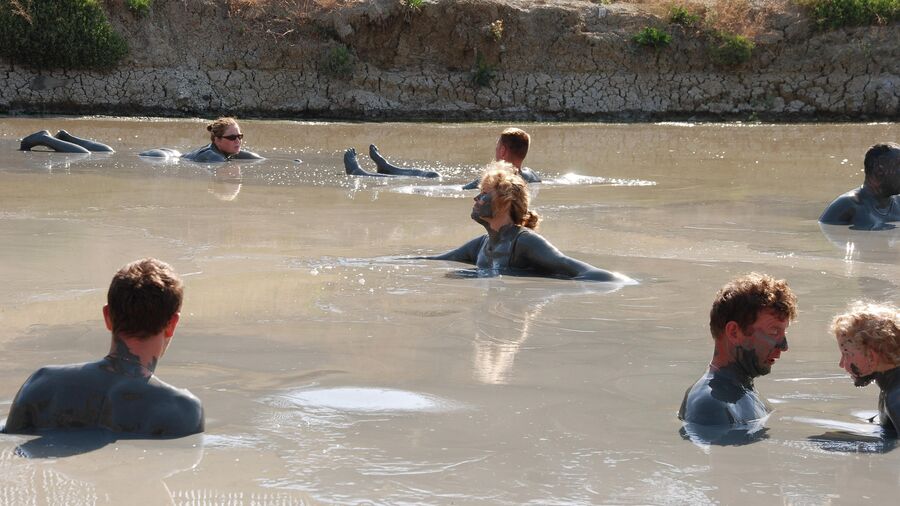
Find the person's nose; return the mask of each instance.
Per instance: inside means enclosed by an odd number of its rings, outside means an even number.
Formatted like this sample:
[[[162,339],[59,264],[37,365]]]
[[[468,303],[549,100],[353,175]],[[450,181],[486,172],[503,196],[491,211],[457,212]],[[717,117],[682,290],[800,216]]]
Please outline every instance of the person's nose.
[[[844,357],[842,354],[839,363],[839,367],[843,369],[844,367]]]
[[[788,341],[786,335],[785,335],[780,343],[779,342],[778,348],[783,352],[788,350]]]

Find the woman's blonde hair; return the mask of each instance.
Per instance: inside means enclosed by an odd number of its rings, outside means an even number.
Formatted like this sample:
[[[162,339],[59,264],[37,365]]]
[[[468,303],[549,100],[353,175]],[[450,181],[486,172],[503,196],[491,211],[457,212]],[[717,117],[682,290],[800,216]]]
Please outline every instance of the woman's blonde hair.
[[[210,138],[211,142],[214,142],[216,137],[221,137],[230,126],[238,126],[237,120],[232,117],[220,117],[207,125],[206,129],[210,132]]]
[[[495,161],[487,165],[485,173],[481,179],[480,188],[484,190],[493,190],[497,193],[493,204],[495,209],[502,207],[508,203],[510,216],[514,224],[532,229],[536,229],[540,220],[539,214],[529,211],[529,196],[526,183],[515,171],[515,167],[509,163],[501,161]]]
[[[859,301],[855,301],[845,313],[835,316],[831,325],[831,330],[839,340],[849,340],[857,342],[867,349],[871,349],[884,358],[894,364],[900,364],[900,312],[894,305]]]

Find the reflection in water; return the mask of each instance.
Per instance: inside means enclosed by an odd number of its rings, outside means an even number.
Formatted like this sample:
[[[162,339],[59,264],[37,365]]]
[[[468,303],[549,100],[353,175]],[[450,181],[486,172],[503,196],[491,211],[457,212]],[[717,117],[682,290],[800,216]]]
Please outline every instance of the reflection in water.
[[[749,423],[738,426],[713,426],[690,423],[684,423],[679,432],[683,439],[689,440],[696,445],[708,452],[708,446],[712,445],[721,446],[742,446],[769,438],[768,429],[765,425],[769,417],[767,416]]]
[[[563,282],[551,293],[547,294],[545,289],[532,289],[528,287],[528,281],[513,284],[509,287],[503,286],[503,278],[492,278],[497,281],[487,288],[486,299],[489,306],[488,310],[478,307],[474,307],[473,316],[477,331],[473,342],[474,346],[473,362],[476,379],[484,384],[504,384],[508,382],[516,356],[532,332],[536,322],[540,322],[543,311],[551,302],[570,297],[614,293],[625,285],[613,283],[573,283]],[[468,277],[463,273],[477,275],[477,271],[473,270],[455,271],[454,277]]]
[[[213,167],[210,169],[211,175],[208,190],[213,196],[222,201],[233,201],[238,195],[241,189],[242,179],[241,168],[239,164],[225,164],[227,165]]]
[[[163,480],[198,467],[203,458],[202,436],[198,435],[177,440],[116,440],[96,433],[102,431],[58,431],[23,443],[14,451],[5,449],[0,452],[0,474],[3,478],[0,488],[0,501],[1,505],[40,504],[90,505],[99,504],[171,504],[174,498]],[[92,441],[104,441],[115,448],[103,458],[93,459],[74,457],[77,449],[85,449],[82,437]],[[35,462],[24,457],[38,458]]]
[[[453,409],[453,404],[439,398],[423,394],[399,390],[379,388],[365,388],[342,387],[338,388],[303,390],[287,393],[282,398],[292,402],[303,408],[324,408],[348,412],[384,413],[395,412],[435,412]]]
[[[830,430],[822,434],[808,436],[808,440],[819,449],[831,452],[858,453],[888,453],[897,446],[897,439],[895,434],[885,430],[876,421],[878,414],[874,411],[861,414],[860,418],[869,423],[851,423],[819,418],[803,417],[790,417],[791,420]]]

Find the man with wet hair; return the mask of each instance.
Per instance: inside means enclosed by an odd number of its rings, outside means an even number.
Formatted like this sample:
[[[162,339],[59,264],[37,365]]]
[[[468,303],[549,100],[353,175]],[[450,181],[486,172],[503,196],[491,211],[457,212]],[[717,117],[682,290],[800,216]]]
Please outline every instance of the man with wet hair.
[[[44,367],[32,374],[22,386],[12,403],[3,433],[32,433],[41,429],[99,428],[132,435],[171,438],[202,432],[204,428],[204,414],[200,401],[187,390],[178,389],[160,380],[154,373],[159,361],[170,343],[179,320],[183,294],[183,283],[169,265],[156,259],[148,258],[127,264],[115,274],[109,288],[103,314],[107,329],[111,331],[111,344],[109,354],[101,360],[87,363]]]
[[[857,387],[863,387],[874,381],[880,389],[878,405],[880,425],[896,434],[900,428],[900,311],[896,306],[856,301],[846,313],[835,316],[831,326],[841,353],[840,366],[848,372]]]
[[[796,298],[786,282],[764,274],[751,273],[732,280],[719,290],[710,312],[710,330],[715,343],[714,354],[707,371],[685,394],[678,416],[684,422],[706,426],[732,426],[743,425],[764,418],[772,410],[755,389],[753,379],[769,373],[773,364],[788,347],[786,333],[789,324],[796,316]]]
[[[861,187],[852,190],[838,197],[828,206],[819,219],[822,224],[843,225],[851,225],[851,229],[872,230],[895,228],[889,222],[900,221],[900,145],[888,142],[874,145],[867,152],[864,159],[864,181]]]
[[[541,180],[530,168],[524,167],[522,165],[530,147],[530,135],[523,130],[516,128],[507,128],[501,134],[495,147],[495,161],[504,161],[511,164],[515,167],[516,174],[520,175],[526,183],[541,182]],[[475,189],[479,187],[481,177],[464,186],[463,189]]]

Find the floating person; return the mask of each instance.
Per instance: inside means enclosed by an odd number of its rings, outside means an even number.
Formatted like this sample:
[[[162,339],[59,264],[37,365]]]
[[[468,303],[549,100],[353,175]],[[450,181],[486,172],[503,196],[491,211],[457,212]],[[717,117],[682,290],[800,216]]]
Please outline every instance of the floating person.
[[[29,151],[38,146],[46,147],[57,152],[70,153],[115,152],[112,148],[105,144],[92,140],[80,138],[70,134],[65,130],[59,130],[55,136],[51,136],[49,131],[43,130],[29,135],[22,139],[20,143],[20,151]]]
[[[168,148],[158,148],[141,152],[139,156],[146,157],[169,158],[179,158],[201,163],[224,162],[231,160],[260,160],[264,158],[252,152],[242,149],[243,134],[235,118],[229,117],[221,117],[210,123],[206,128],[210,133],[210,144],[186,154],[182,154],[176,150]]]
[[[41,429],[99,428],[132,435],[171,438],[202,432],[204,428],[204,414],[200,401],[187,390],[178,389],[160,380],[155,374],[155,369],[170,343],[179,320],[183,291],[182,281],[169,265],[155,259],[149,258],[130,263],[119,270],[112,279],[103,311],[106,328],[111,331],[110,353],[103,359],[88,363],[43,367],[31,375],[22,386],[12,402],[3,433],[32,433]]]
[[[495,148],[495,161],[504,161],[511,164],[514,168],[514,172],[518,174],[527,182],[540,182],[541,180],[530,168],[521,167],[530,146],[530,136],[522,130],[517,128],[508,128],[501,133]],[[380,177],[402,176],[411,177],[440,178],[440,174],[434,171],[416,168],[403,168],[392,164],[386,160],[375,145],[369,145],[369,154],[376,166],[377,173],[368,172],[359,166],[355,149],[351,148],[346,151],[344,155],[345,172],[349,175]],[[464,186],[463,189],[477,189],[481,180],[479,178]]]
[[[755,389],[753,381],[757,377],[768,374],[775,362],[788,347],[786,330],[796,315],[796,297],[784,280],[777,280],[765,274],[751,273],[732,280],[718,291],[710,312],[710,330],[715,344],[714,355],[706,373],[686,392],[678,414],[679,419],[691,425],[691,433],[696,432],[697,426],[733,427],[751,424],[765,418],[772,410]]]
[[[505,162],[493,162],[487,166],[487,170],[480,183],[481,193],[475,197],[471,218],[485,227],[487,233],[470,241],[458,248],[440,255],[419,257],[432,260],[447,260],[475,264],[480,274],[494,275],[499,273],[532,274],[571,279],[628,283],[634,281],[620,273],[607,271],[564,255],[544,238],[535,231],[541,217],[528,209],[529,197],[525,181],[513,172],[514,166]]]
[[[831,329],[837,341],[841,353],[840,366],[848,372],[857,387],[863,387],[874,381],[880,389],[878,405],[880,425],[895,435],[900,431],[900,311],[896,306],[858,301],[852,305],[847,312],[836,316],[832,322]]]
[[[900,221],[900,145],[893,143],[882,143],[872,146],[864,156],[864,181],[861,187],[851,190],[835,199],[826,209],[819,218],[820,223],[835,225],[851,225],[852,229],[871,230],[894,228],[889,222]]]

